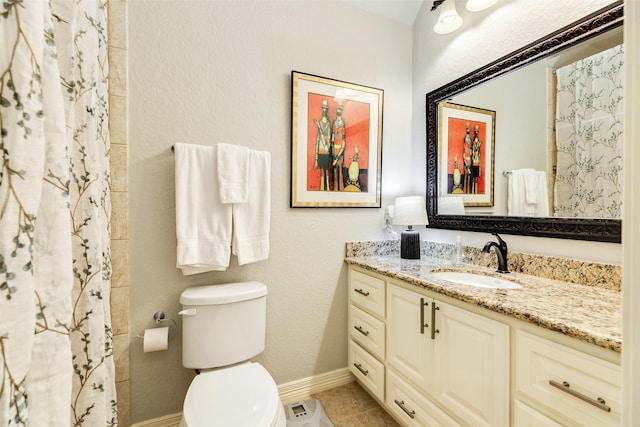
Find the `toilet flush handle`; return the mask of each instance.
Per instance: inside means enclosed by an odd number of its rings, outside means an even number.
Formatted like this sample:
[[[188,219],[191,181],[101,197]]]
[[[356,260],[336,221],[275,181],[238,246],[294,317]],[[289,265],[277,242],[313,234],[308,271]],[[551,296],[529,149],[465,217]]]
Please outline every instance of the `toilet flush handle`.
[[[178,315],[187,316],[193,316],[197,314],[197,309],[195,308],[188,308],[190,309],[183,310],[178,312]]]

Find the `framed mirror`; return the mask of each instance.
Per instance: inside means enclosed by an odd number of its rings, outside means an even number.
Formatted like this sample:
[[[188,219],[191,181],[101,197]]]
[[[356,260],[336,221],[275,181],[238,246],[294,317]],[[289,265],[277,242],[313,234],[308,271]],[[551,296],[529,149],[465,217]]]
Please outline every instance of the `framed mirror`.
[[[523,213],[511,208],[516,197],[507,200],[507,193],[515,188],[509,183],[511,173],[533,170],[529,165],[522,165],[515,161],[510,164],[502,164],[501,157],[509,157],[520,140],[522,135],[513,135],[506,129],[495,130],[496,123],[517,122],[521,124],[529,121],[522,112],[515,118],[507,117],[491,105],[474,105],[472,92],[477,90],[479,99],[493,99],[487,93],[498,80],[509,80],[518,73],[530,72],[535,67],[546,69],[545,95],[556,90],[555,69],[577,59],[574,51],[577,47],[592,52],[593,46],[621,44],[623,17],[623,2],[619,1],[427,94],[427,182],[426,201],[430,227],[439,228],[609,242],[621,242],[621,214],[617,212],[593,215],[587,211],[583,214],[565,213],[553,199],[558,192],[554,185],[562,180],[563,167],[561,163],[553,164],[552,158],[562,151],[555,147],[556,122],[548,110],[556,114],[556,99],[542,100],[541,110],[549,129],[541,131],[545,133],[542,151],[545,160],[538,173],[549,176],[549,180],[542,185],[548,189],[549,206],[543,215]],[[467,141],[470,148],[476,140],[474,120],[483,121],[483,117],[490,117],[489,127],[480,128],[480,140],[486,139],[493,151],[481,153],[483,159],[488,156],[492,162],[482,162],[486,176],[479,183],[471,167],[467,167],[471,156],[465,153]],[[455,120],[460,120],[461,137],[451,138]],[[442,151],[457,144],[460,156]],[[482,198],[467,193],[475,191],[488,195]],[[505,93],[516,93],[519,91],[500,89]],[[464,185],[473,181],[469,191]],[[464,135],[465,123],[469,139]],[[524,157],[533,157],[525,152]]]

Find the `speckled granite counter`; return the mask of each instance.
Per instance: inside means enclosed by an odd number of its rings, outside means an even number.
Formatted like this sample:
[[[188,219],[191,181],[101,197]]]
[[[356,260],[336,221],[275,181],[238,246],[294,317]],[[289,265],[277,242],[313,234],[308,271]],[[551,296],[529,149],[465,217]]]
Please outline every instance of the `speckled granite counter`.
[[[424,256],[419,260],[402,260],[397,253],[384,255],[348,256],[346,262],[383,275],[398,279],[413,285],[531,323],[621,353],[622,337],[622,298],[620,292],[595,286],[588,286],[513,272],[507,278],[522,285],[521,289],[492,289],[453,284],[429,274],[435,270],[464,270],[502,277],[491,268],[475,265],[469,265],[453,268],[449,260]]]

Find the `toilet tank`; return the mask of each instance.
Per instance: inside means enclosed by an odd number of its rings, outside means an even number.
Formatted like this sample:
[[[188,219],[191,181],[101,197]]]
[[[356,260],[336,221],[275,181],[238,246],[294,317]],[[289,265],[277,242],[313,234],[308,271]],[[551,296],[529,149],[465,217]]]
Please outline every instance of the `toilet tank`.
[[[215,285],[197,286],[183,290],[180,299],[183,309],[180,313],[182,317],[182,356],[183,366],[187,368],[202,369],[224,366],[247,360],[263,351],[265,347],[266,313],[266,301],[267,289],[265,285],[256,281]]]

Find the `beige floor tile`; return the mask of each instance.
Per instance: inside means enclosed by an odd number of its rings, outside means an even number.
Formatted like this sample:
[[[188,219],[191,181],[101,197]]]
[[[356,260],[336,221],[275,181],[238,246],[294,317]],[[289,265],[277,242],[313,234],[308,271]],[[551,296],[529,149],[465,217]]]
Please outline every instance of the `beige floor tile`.
[[[309,398],[314,399],[319,399],[327,415],[336,427],[399,427],[399,424],[383,409],[379,405],[356,381],[355,382],[311,395]]]

